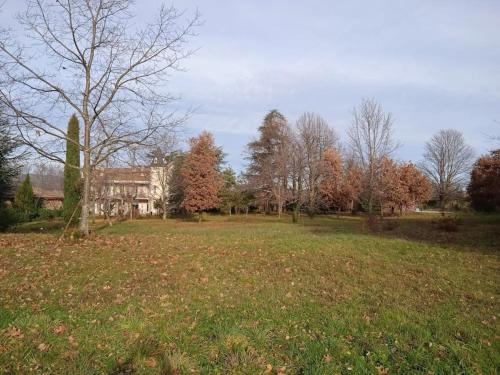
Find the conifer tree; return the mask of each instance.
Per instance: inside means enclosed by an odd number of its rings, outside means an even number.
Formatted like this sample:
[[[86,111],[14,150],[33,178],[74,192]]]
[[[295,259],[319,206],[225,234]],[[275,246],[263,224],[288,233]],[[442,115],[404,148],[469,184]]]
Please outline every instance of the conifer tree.
[[[199,220],[201,221],[202,212],[217,207],[220,201],[218,195],[221,185],[221,181],[219,167],[221,151],[214,144],[213,136],[207,132],[203,132],[199,137],[190,139],[190,150],[187,154],[181,171],[181,175],[183,180],[184,195],[181,207],[190,213],[196,212],[199,213]]]
[[[34,194],[30,179],[29,173],[18,188],[15,196],[14,203],[14,207],[17,212],[22,220],[26,220],[28,221],[32,219],[37,215],[38,209],[37,200]]]
[[[66,147],[66,161],[64,169],[64,192],[63,215],[64,220],[66,223],[70,221],[76,222],[80,215],[79,211],[80,199],[80,160],[79,139],[79,123],[75,114],[73,114],[70,119],[68,125]]]

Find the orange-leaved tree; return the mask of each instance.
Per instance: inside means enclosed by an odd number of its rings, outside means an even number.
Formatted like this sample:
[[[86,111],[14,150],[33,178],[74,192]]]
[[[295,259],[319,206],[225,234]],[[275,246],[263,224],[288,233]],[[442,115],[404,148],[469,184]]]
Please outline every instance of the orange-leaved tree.
[[[199,221],[201,221],[203,211],[215,208],[219,205],[219,191],[221,187],[221,179],[219,170],[219,166],[221,158],[221,150],[215,146],[213,135],[205,131],[197,137],[190,139],[190,149],[186,156],[181,172],[183,182],[184,196],[181,207],[190,213],[199,212]]]
[[[399,203],[400,214],[402,214],[403,208],[416,207],[416,206],[429,200],[432,194],[432,185],[429,179],[412,163],[405,163],[399,166],[400,172],[400,184],[404,193]]]
[[[330,148],[324,152],[322,166],[322,178],[319,190],[324,203],[329,207],[336,207],[338,211],[341,209],[343,172],[342,161],[338,152],[334,149]]]

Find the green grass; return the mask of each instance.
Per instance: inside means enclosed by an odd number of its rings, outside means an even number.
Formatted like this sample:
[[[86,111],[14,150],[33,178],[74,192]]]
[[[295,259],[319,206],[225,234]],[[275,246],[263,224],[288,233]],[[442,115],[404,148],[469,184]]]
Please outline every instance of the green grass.
[[[124,222],[97,231],[91,239],[74,242],[57,243],[57,233],[14,233],[0,235],[0,373],[86,374],[279,373],[293,374],[454,373],[496,374],[500,368],[499,292],[500,278],[500,218],[496,216],[466,216],[456,232],[449,233],[436,230],[429,215],[399,219],[392,229],[375,234],[369,232],[360,218],[316,217],[294,225],[288,217],[249,216],[245,217],[209,217],[202,223],[178,220],[140,220]]]

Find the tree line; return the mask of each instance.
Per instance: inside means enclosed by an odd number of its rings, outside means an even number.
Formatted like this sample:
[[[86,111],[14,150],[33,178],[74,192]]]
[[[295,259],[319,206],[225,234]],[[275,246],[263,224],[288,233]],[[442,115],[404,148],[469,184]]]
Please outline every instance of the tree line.
[[[200,213],[213,210],[229,213],[252,210],[281,215],[285,211],[290,211],[295,222],[302,212],[312,217],[320,213],[365,211],[369,214],[402,214],[407,210],[413,210],[432,200],[443,211],[454,201],[464,200],[467,191],[473,207],[479,210],[496,210],[499,204],[492,202],[493,196],[498,193],[495,183],[498,151],[478,159],[473,169],[474,153],[459,131],[451,129],[438,131],[426,144],[422,161],[418,163],[395,161],[392,156],[399,145],[394,139],[392,114],[388,113],[373,99],[365,99],[353,112],[352,124],[347,131],[347,142],[342,145],[337,134],[319,114],[303,113],[292,126],[283,114],[276,110],[267,113],[258,129],[258,137],[247,144],[246,152],[247,168],[237,177],[231,167],[223,168],[223,151],[215,145],[213,136],[206,132],[190,140],[190,149],[184,153],[177,153],[177,158],[165,158],[172,164],[169,185],[168,208],[177,212]],[[472,168],[472,179],[465,191]],[[488,203],[478,203],[481,198]]]

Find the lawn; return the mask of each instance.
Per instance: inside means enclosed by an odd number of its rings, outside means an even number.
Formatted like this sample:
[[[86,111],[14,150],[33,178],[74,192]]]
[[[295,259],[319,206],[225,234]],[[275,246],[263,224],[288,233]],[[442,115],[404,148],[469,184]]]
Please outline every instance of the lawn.
[[[203,223],[179,220],[136,220],[99,228],[90,239],[57,241],[57,229],[42,223],[32,225],[22,233],[0,234],[0,373],[87,374],[182,374],[186,373],[311,374],[419,374],[494,374],[500,372],[500,216],[465,216],[457,232],[445,232],[435,227],[430,216],[417,216],[400,219],[379,233],[370,232],[360,217],[319,217],[292,224],[290,219],[252,215],[247,217],[207,217]]]

